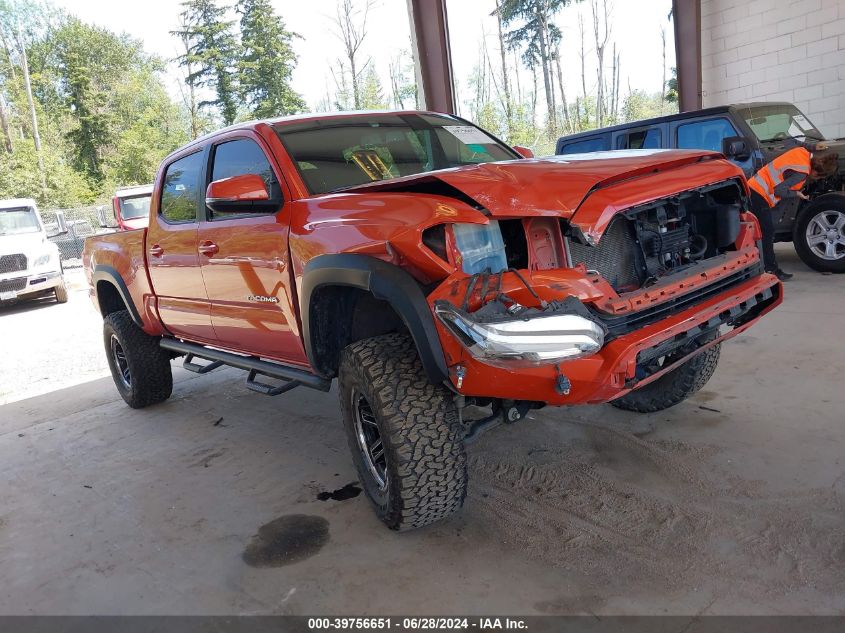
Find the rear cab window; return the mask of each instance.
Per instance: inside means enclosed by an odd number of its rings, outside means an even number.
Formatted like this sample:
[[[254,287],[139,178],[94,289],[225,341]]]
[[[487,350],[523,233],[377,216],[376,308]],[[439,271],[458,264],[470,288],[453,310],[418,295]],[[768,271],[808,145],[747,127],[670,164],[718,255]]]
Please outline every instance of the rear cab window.
[[[151,195],[145,195],[141,196],[120,198],[119,203],[121,211],[121,215],[124,220],[130,220],[148,217],[151,199]]]
[[[162,188],[160,209],[159,213],[164,220],[169,223],[180,223],[195,222],[197,218],[197,212],[200,200],[204,198],[204,192],[200,192],[200,181],[203,159],[203,152],[199,151],[174,161],[168,165],[165,172]]]

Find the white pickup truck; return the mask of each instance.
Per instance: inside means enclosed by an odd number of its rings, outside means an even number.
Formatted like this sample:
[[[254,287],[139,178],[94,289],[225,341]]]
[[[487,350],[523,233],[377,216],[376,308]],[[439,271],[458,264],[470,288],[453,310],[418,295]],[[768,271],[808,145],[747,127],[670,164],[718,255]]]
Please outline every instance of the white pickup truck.
[[[48,240],[48,236],[34,200],[25,198],[0,200],[0,304],[8,301],[34,298],[53,293],[58,303],[65,303],[68,298],[58,246]]]

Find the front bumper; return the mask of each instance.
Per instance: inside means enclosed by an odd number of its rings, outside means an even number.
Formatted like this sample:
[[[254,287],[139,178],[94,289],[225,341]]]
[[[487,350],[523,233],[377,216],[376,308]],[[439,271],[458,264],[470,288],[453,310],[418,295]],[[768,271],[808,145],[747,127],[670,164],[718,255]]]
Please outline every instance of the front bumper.
[[[554,405],[586,404],[607,402],[623,395],[635,387],[647,384],[706,348],[735,336],[745,330],[782,301],[782,284],[772,274],[760,274],[688,308],[613,338],[597,353],[585,358],[531,366],[505,367],[484,362],[459,346],[445,340],[454,337],[439,325],[453,388],[462,394],[475,397],[538,401]],[[671,365],[644,378],[638,379],[638,364],[683,345],[704,332],[715,333],[715,337]],[[560,389],[560,375],[565,376],[568,394]]]
[[[0,301],[7,301],[28,298],[35,294],[50,290],[62,284],[63,277],[61,271],[52,271],[27,274],[24,270],[19,273],[13,273],[5,275],[0,279]]]

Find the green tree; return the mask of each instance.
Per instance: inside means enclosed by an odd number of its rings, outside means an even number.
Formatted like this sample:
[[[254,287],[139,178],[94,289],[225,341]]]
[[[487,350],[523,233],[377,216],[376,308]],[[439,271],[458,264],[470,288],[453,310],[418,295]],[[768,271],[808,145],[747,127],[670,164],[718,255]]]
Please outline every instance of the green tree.
[[[649,94],[642,90],[634,90],[629,92],[628,96],[625,98],[623,106],[623,115],[625,121],[635,121],[655,117],[673,112],[677,112],[677,106],[668,108],[662,102],[660,92]]]
[[[237,60],[240,53],[233,22],[225,19],[227,8],[217,4],[216,0],[188,0],[182,2],[181,29],[170,32],[186,42],[186,52],[178,58],[179,65],[190,70],[185,82],[192,88],[206,87],[212,90],[215,98],[202,101],[198,105],[203,108],[212,107],[217,108],[225,125],[233,124],[238,114]]]
[[[388,101],[384,96],[381,81],[371,59],[364,69],[360,87],[359,98],[359,109],[387,109],[389,106]]]
[[[501,0],[498,10],[503,25],[510,28],[505,35],[505,40],[511,48],[523,48],[523,61],[530,70],[539,65],[542,71],[547,108],[548,123],[552,133],[556,130],[556,108],[553,71],[554,56],[561,38],[561,31],[553,22],[554,17],[560,9],[570,4],[571,0]]]
[[[389,62],[390,94],[391,107],[402,110],[402,109],[419,107],[418,96],[413,58],[408,49],[401,49]]]
[[[189,139],[187,112],[171,100],[160,78],[165,65],[160,60],[145,53],[140,42],[85,23],[38,1],[0,0],[0,109],[10,134],[0,146],[0,197],[34,197],[44,206],[71,206],[106,199],[117,186],[150,182],[162,157]],[[24,85],[28,69],[30,90]],[[36,144],[36,124],[41,142]]]
[[[119,184],[150,181],[156,167],[149,165],[186,140],[185,123],[178,107],[172,103],[159,77],[164,68],[161,61],[144,53],[141,42],[82,22],[76,18],[68,18],[50,32],[33,50],[32,59],[38,99],[47,114],[47,132],[56,151],[66,150],[72,165],[98,188],[105,186],[105,180]],[[130,142],[132,129],[146,143],[141,147]],[[68,143],[62,147],[62,135]]]
[[[290,86],[292,73],[297,63],[297,57],[292,48],[292,40],[298,35],[286,29],[282,19],[274,11],[270,0],[239,0],[235,10],[240,14],[241,54],[238,66],[240,87],[253,116],[261,118],[295,113],[305,109],[305,100]]]
[[[665,98],[668,103],[678,103],[678,90],[677,67],[671,68],[672,77],[666,81],[666,91]]]
[[[103,149],[113,141],[110,135],[114,118],[113,86],[131,72],[133,65],[145,63],[140,43],[117,36],[104,29],[84,24],[76,18],[71,18],[51,33],[43,44],[47,54],[43,57],[41,80],[54,80],[45,88],[55,90],[73,116],[74,125],[67,131],[68,138],[75,149],[74,162],[76,168],[95,180],[103,180]]]
[[[144,67],[132,73],[114,88],[114,120],[111,133],[113,142],[104,153],[104,171],[109,189],[132,184],[144,184],[152,181],[159,163],[169,153],[189,140],[189,119],[187,111],[175,104],[156,75],[158,71],[151,67]]]
[[[14,153],[0,153],[0,198],[12,198],[27,197],[35,198],[41,206],[69,207],[93,201],[97,194],[84,175],[77,171],[64,159],[60,150],[51,144],[45,143],[42,152],[46,178],[46,189],[42,190],[40,180],[38,160],[34,145],[28,143],[16,145]]]

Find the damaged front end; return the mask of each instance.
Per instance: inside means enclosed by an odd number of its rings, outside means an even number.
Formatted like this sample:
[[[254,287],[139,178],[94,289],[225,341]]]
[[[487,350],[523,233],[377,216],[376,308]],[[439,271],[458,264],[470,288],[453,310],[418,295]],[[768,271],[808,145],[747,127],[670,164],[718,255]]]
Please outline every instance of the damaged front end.
[[[753,217],[745,211],[745,188],[740,179],[731,178],[625,207],[608,203],[636,199],[630,182],[591,195],[570,218],[531,217],[491,219],[485,224],[447,224],[428,228],[422,243],[456,270],[429,293],[453,388],[463,395],[519,403],[573,404],[607,402],[655,379],[710,346],[738,334],[781,301],[781,287],[776,278],[763,272],[757,247],[760,231]]]

